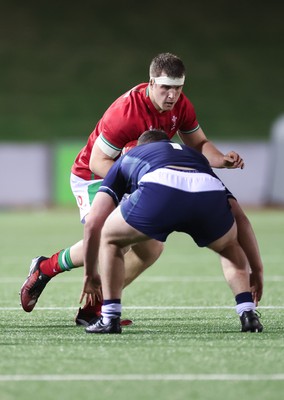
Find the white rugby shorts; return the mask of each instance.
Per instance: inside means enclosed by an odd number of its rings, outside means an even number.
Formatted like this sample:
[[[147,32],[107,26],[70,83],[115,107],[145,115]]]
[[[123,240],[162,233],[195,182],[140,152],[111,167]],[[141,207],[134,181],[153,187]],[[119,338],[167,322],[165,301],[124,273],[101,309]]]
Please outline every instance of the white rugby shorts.
[[[85,216],[89,213],[92,202],[103,180],[104,179],[91,180],[87,181],[71,173],[70,178],[70,183],[73,194],[75,196],[80,213],[80,219],[82,223],[85,223]]]

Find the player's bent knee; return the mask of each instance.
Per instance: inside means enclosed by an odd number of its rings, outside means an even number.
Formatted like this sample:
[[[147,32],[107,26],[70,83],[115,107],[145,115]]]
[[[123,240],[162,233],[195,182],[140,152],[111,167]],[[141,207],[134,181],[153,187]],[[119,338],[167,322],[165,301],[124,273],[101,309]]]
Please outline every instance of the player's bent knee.
[[[164,248],[164,244],[163,243],[153,239],[147,241],[139,243],[133,246],[132,247],[132,251],[135,252],[136,256],[143,260],[143,263],[148,266],[152,265],[160,256]]]

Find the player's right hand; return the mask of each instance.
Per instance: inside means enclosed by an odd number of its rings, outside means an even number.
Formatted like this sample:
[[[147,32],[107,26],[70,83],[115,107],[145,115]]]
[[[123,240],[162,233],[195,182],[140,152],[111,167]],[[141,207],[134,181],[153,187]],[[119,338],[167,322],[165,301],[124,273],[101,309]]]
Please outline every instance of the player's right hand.
[[[81,294],[79,302],[82,303],[83,300],[86,299],[86,303],[92,303],[90,304],[94,306],[96,297],[100,301],[102,301],[103,297],[102,295],[101,282],[100,276],[101,275],[97,274],[91,277],[85,275],[84,279],[83,288]]]
[[[245,164],[244,163],[243,159],[241,158],[239,154],[233,151],[231,151],[225,155],[224,158],[224,168],[234,169],[238,168],[243,169]]]

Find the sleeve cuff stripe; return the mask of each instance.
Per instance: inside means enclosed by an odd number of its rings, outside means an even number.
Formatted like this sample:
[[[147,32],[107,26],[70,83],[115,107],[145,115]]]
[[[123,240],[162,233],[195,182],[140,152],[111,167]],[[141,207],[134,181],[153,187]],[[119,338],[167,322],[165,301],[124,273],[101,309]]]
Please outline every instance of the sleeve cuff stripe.
[[[200,128],[200,127],[199,123],[196,128],[193,129],[188,131],[183,131],[181,130],[179,131],[183,134],[188,134],[192,133],[196,131]]]

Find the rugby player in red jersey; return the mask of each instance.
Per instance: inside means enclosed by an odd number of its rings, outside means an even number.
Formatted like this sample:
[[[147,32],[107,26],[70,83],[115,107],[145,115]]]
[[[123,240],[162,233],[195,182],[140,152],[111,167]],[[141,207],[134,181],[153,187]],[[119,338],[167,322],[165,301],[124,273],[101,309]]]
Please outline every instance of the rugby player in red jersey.
[[[186,73],[184,64],[180,58],[170,53],[162,53],[153,58],[150,65],[149,76],[149,82],[140,84],[128,91],[117,99],[106,111],[89,137],[86,145],[79,153],[72,167],[71,174],[71,187],[80,210],[80,217],[82,224],[86,221],[91,204],[98,189],[103,179],[128,142],[138,139],[145,130],[163,129],[171,140],[177,133],[184,143],[202,153],[208,160],[212,168],[244,168],[244,162],[238,154],[232,151],[225,155],[216,148],[213,143],[208,140],[197,120],[194,107],[183,91]],[[60,273],[83,265],[83,240],[68,248],[58,251],[49,258],[41,256],[33,259],[28,277],[21,288],[21,303],[24,310],[28,312],[32,311],[44,288],[51,278]],[[162,252],[163,244],[154,240],[140,244],[141,248],[130,249],[125,255],[125,286],[130,283],[147,268],[156,261]],[[252,271],[260,271],[263,267],[256,238],[251,225],[235,198],[231,195],[230,202],[233,213],[237,223],[240,243],[248,258]],[[86,325],[100,313],[100,302],[97,300],[97,306],[86,304],[75,317],[76,323]],[[98,300],[102,300],[99,287],[97,293]],[[252,272],[252,285],[254,276]],[[98,224],[97,229],[102,228]]]

